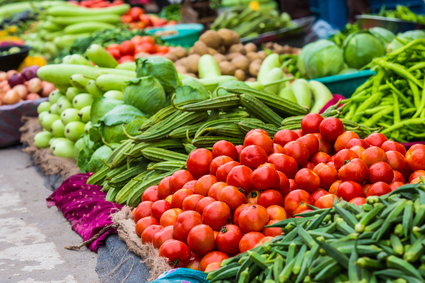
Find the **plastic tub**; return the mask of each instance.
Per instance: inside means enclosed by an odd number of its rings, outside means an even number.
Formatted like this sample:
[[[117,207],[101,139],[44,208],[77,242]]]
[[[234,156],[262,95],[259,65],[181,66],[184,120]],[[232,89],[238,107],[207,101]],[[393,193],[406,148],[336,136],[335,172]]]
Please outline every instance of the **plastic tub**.
[[[356,17],[357,21],[362,29],[368,29],[374,27],[380,27],[385,28],[391,31],[396,34],[399,33],[411,30],[420,29],[425,29],[425,25],[413,22],[405,21],[400,19],[394,18],[389,18],[380,16],[370,15],[361,15]]]
[[[170,45],[175,46],[192,47],[199,38],[200,34],[204,27],[200,24],[176,24],[178,25],[173,25],[156,28],[146,29],[146,32],[151,35],[155,35],[157,32],[172,31],[178,32],[175,34],[160,36],[160,38]]]
[[[12,45],[2,46],[0,47],[0,51],[4,51],[8,50],[13,47],[18,47],[22,50],[21,51],[16,53],[0,56],[0,71],[16,70],[27,56],[31,48],[29,47],[30,46],[14,44],[16,45]]]

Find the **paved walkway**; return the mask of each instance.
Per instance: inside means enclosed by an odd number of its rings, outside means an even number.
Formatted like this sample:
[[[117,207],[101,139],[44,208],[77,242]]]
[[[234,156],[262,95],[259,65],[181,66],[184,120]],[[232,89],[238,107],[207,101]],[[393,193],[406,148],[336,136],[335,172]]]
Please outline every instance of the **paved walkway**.
[[[52,192],[44,184],[44,180],[31,164],[30,160],[28,155],[15,148],[9,149],[0,149],[0,283],[27,283],[50,282],[54,283],[83,282],[100,282],[95,271],[96,255],[85,248],[79,251],[70,251],[63,248],[64,246],[77,244],[81,242],[81,238],[72,230],[69,224],[55,207],[46,208],[45,198]]]

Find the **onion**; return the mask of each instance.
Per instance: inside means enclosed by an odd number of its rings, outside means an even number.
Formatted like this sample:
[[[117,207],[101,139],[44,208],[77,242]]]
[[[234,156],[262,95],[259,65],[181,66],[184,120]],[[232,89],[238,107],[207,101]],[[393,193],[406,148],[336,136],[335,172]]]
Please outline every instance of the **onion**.
[[[12,89],[14,90],[18,93],[21,99],[25,99],[26,95],[28,94],[28,90],[26,86],[22,85],[17,85]]]
[[[55,90],[55,86],[52,83],[48,82],[42,81],[42,89],[41,96],[44,97],[48,97],[50,93],[54,91]]]
[[[8,82],[11,87],[13,87],[19,84],[24,84],[25,82],[24,78],[20,75],[17,73],[14,74],[10,77],[8,78]]]
[[[25,78],[23,79],[27,80],[27,81],[32,79],[33,78],[37,77],[37,71],[39,68],[39,67],[35,65],[33,66],[27,67],[22,70],[21,75]]]
[[[6,78],[8,79],[13,75],[19,73],[15,70],[9,70],[6,74]]]
[[[27,83],[27,85],[29,92],[36,93],[38,93],[42,88],[42,84],[40,79],[38,78],[31,78]]]
[[[26,99],[29,100],[33,100],[40,99],[40,96],[36,93],[32,93],[28,94]]]
[[[15,90],[11,89],[5,94],[3,98],[3,102],[6,104],[14,104],[18,103],[21,99],[19,95]]]
[[[2,81],[2,82],[7,80],[7,76],[6,72],[0,72],[0,81]]]

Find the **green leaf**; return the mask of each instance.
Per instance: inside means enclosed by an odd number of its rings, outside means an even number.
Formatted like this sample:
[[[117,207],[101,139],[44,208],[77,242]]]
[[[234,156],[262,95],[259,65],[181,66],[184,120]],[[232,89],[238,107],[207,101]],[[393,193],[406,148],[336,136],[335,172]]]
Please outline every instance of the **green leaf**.
[[[100,120],[102,122],[107,126],[112,126],[125,123],[128,123],[132,121],[137,118],[145,117],[147,115],[142,112],[136,108],[130,105],[122,104],[123,105],[118,105],[104,115]]]

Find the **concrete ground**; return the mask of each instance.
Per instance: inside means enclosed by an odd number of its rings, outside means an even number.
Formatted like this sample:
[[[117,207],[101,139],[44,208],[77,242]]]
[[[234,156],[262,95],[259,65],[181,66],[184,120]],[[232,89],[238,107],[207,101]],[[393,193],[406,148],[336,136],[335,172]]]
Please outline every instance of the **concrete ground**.
[[[96,259],[96,254],[84,248],[79,251],[64,250],[64,246],[79,244],[82,239],[72,230],[70,225],[55,207],[47,208],[45,199],[51,192],[45,185],[42,177],[31,164],[29,155],[15,148],[0,149],[0,283],[9,282],[24,283],[51,282],[55,283],[82,282],[100,282],[95,271]]]

